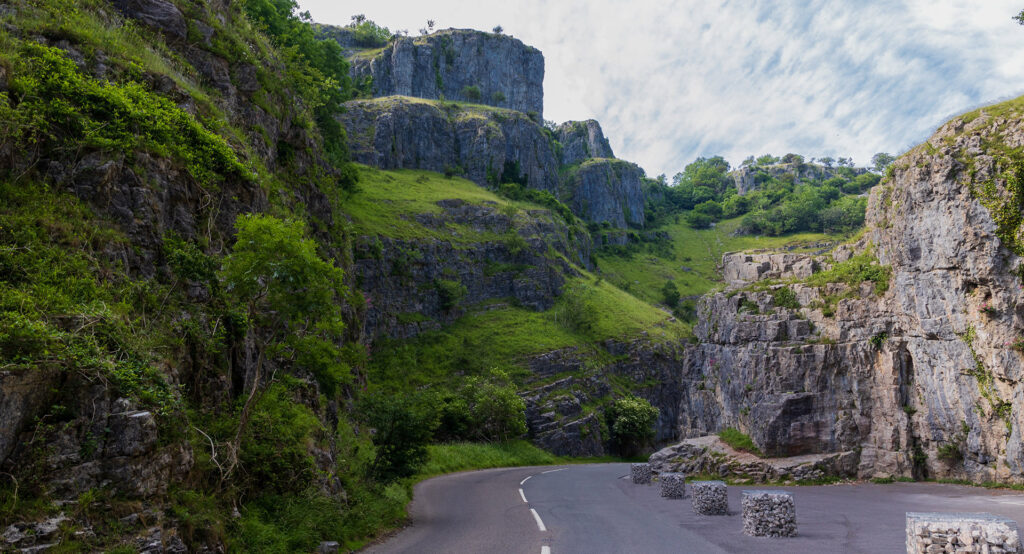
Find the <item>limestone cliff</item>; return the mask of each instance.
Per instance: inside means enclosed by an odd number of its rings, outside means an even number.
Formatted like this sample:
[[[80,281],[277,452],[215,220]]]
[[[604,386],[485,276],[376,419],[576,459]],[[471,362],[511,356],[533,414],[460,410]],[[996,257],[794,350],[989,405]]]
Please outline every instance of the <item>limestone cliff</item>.
[[[644,195],[641,179],[644,171],[635,164],[615,159],[589,159],[567,173],[563,187],[563,198],[576,214],[586,221],[594,223],[607,223],[614,227],[622,228],[631,227],[643,227],[645,222],[644,205]]]
[[[461,175],[483,186],[524,178],[528,187],[555,192],[558,182],[557,163],[547,137],[540,126],[520,112],[497,108],[489,108],[396,96],[369,100],[357,100],[346,103],[345,110],[337,119],[347,128],[350,150],[354,160],[384,169],[415,168]]]
[[[584,121],[568,121],[557,126],[554,131],[557,139],[561,145],[560,158],[560,163],[565,166],[575,165],[592,158],[615,158],[607,138],[604,135],[600,125],[597,121],[592,119]]]
[[[1017,300],[1021,289],[1017,240],[1021,200],[1015,151],[1024,143],[1024,127],[1018,118],[999,118],[983,113],[950,121],[925,144],[902,157],[886,182],[872,190],[867,217],[868,231],[853,248],[818,257],[728,255],[723,264],[734,291],[712,294],[702,301],[696,332],[702,343],[689,356],[686,374],[702,381],[684,395],[680,424],[685,435],[695,436],[733,425],[746,431],[768,455],[850,451],[859,451],[858,474],[864,477],[893,475],[962,478],[978,481],[1024,481],[1024,451],[1020,448],[1023,399],[1019,385],[1024,364],[1018,344],[1024,322]],[[781,279],[772,283],[741,286],[746,280]],[[873,276],[878,282],[858,282]]]
[[[449,29],[420,37],[399,37],[373,56],[352,57],[351,72],[356,81],[372,76],[374,96],[400,95],[431,99],[445,99],[484,104],[519,111],[540,122],[543,115],[544,58],[540,51],[509,36],[472,30]]]

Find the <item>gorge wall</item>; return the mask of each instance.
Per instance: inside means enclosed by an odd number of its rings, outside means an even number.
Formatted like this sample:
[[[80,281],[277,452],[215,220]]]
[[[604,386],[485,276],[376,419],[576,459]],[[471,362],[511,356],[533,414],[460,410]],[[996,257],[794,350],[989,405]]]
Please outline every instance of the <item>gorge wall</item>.
[[[400,37],[390,43],[374,56],[354,58],[351,67],[353,78],[372,77],[374,96],[397,95],[470,102],[506,108],[521,112],[540,122],[543,116],[543,94],[544,58],[540,51],[506,35],[470,30],[451,29],[420,37]]]
[[[1005,214],[1019,212],[1011,154],[1024,138],[1019,120],[998,119],[983,113],[974,119],[959,118],[943,126],[930,140],[901,158],[888,180],[871,191],[866,234],[854,245],[820,257],[792,255],[727,255],[722,264],[732,289],[702,299],[696,331],[701,344],[689,352],[686,374],[701,381],[685,393],[679,426],[685,435],[696,436],[732,425],[745,430],[768,456],[855,450],[860,477],[895,476],[1022,482],[1020,352],[1016,344],[1024,327],[1017,301],[1021,287],[1015,243],[1016,221]],[[889,285],[879,288],[870,277]]]

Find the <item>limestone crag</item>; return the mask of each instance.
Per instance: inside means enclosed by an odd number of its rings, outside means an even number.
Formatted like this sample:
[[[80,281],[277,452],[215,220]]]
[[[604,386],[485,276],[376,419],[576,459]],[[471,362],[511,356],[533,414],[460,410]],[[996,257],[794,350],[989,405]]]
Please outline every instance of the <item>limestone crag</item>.
[[[790,175],[796,183],[806,180],[826,180],[838,174],[840,168],[828,167],[816,164],[806,163],[794,163],[781,163],[765,166],[743,166],[730,173],[740,196],[758,188],[759,183],[758,176],[762,172],[772,177],[777,178]],[[861,175],[868,171],[864,168],[849,168],[853,176]]]
[[[410,338],[425,330],[439,328],[441,324],[450,323],[465,313],[464,307],[496,300],[511,300],[527,308],[542,310],[550,308],[561,291],[566,276],[574,271],[563,259],[549,254],[549,248],[585,266],[578,256],[589,258],[589,244],[584,236],[574,236],[557,216],[543,209],[511,215],[500,213],[495,205],[472,205],[459,199],[439,202],[444,211],[440,214],[417,214],[417,222],[429,228],[447,229],[458,224],[504,237],[513,232],[523,238],[523,247],[510,247],[506,239],[464,245],[433,239],[402,239],[361,237],[355,247],[355,274],[369,303],[363,322],[363,335],[369,341],[384,336],[395,338]],[[446,298],[441,281],[456,283],[466,288],[464,298]]]
[[[662,444],[679,438],[679,412],[683,390],[678,369],[684,361],[685,349],[680,345],[640,339],[630,342],[606,341],[600,347],[614,360],[594,368],[590,362],[594,356],[574,347],[541,354],[528,361],[533,380],[544,381],[544,385],[531,388],[528,382],[522,395],[525,401],[529,437],[535,443],[557,454],[587,456],[604,454],[609,437],[603,436],[600,413],[584,407],[612,394],[612,379],[625,379],[633,384],[634,393],[660,409],[655,428],[655,441]]]
[[[450,29],[419,37],[400,37],[392,41],[376,55],[371,57],[359,56],[351,59],[351,72],[356,81],[372,76],[374,96],[400,95],[431,99],[444,99],[469,102],[507,108],[529,115],[540,123],[543,115],[544,58],[540,51],[509,36],[472,30]]]
[[[589,159],[567,175],[563,196],[570,208],[585,221],[593,223],[607,223],[617,228],[643,227],[645,223],[645,207],[644,194],[641,182],[643,170],[634,164],[619,159]]]
[[[741,428],[768,455],[859,451],[857,474],[863,478],[890,475],[1021,482],[1024,464],[1020,433],[1022,356],[1013,346],[1024,328],[1024,312],[1017,304],[1021,283],[1015,272],[1022,260],[1002,244],[990,211],[977,200],[986,182],[995,184],[986,190],[1004,190],[1005,182],[995,158],[981,149],[986,142],[1019,147],[1024,141],[1021,123],[982,116],[968,124],[959,119],[941,128],[927,146],[915,149],[899,161],[890,181],[872,190],[867,217],[868,233],[855,245],[815,258],[733,256],[723,264],[735,290],[710,295],[701,301],[695,332],[702,343],[688,353],[686,375],[704,380],[699,387],[685,390],[680,423],[683,435],[693,436],[731,426]],[[890,267],[889,287],[879,296],[873,283],[834,282],[816,286],[800,281],[814,263],[823,269],[848,261],[856,254],[877,256],[879,267]],[[775,306],[781,287],[789,288],[799,307]],[[787,278],[781,285],[744,287],[749,279]]]
[[[403,97],[370,99],[346,102],[346,111],[337,117],[347,130],[350,150],[355,161],[385,169],[415,168],[462,175],[482,186],[523,179],[532,188],[555,192],[558,185],[558,166],[552,149],[541,127],[523,114],[515,111],[477,107]]]
[[[565,166],[575,165],[592,158],[615,158],[607,138],[604,135],[600,125],[595,119],[583,121],[568,121],[557,126],[554,131],[557,139],[561,146],[560,163]]]
[[[722,260],[722,272],[724,281],[730,285],[741,285],[765,279],[802,278],[808,277],[819,269],[818,261],[811,257],[798,254],[776,253],[763,253],[753,254],[741,253],[725,253]]]

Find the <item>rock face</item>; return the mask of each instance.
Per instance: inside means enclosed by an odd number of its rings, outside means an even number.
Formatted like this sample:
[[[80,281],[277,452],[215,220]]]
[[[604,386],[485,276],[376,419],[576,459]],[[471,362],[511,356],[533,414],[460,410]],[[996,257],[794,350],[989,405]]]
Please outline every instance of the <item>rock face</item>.
[[[927,146],[914,149],[899,162],[889,183],[872,189],[867,216],[868,233],[853,250],[876,254],[879,266],[860,267],[848,248],[814,259],[735,256],[723,263],[735,290],[708,296],[701,301],[695,332],[702,343],[687,352],[679,423],[683,435],[694,436],[733,426],[745,431],[766,454],[773,456],[858,451],[857,474],[862,477],[891,475],[1024,482],[1024,450],[1021,445],[1023,355],[1013,346],[1024,331],[1024,312],[1019,307],[1020,279],[1014,274],[1022,261],[1000,237],[992,213],[1011,200],[997,159],[980,148],[988,141],[1013,147],[1024,145],[1024,129],[1019,121],[995,120],[983,115],[968,124],[959,119],[941,128]],[[844,262],[846,275],[887,267],[891,273],[887,290],[878,296],[872,283],[845,282],[834,272],[836,282],[813,286],[799,281],[815,263],[824,269]],[[788,284],[740,289],[747,279],[791,278]],[[800,307],[776,306],[781,288],[789,288]]]
[[[472,30],[450,29],[422,37],[401,37],[389,44],[377,55],[369,58],[360,56],[351,60],[351,73],[356,80],[372,76],[375,96],[403,95],[431,99],[442,98],[508,108],[529,115],[540,123],[543,115],[544,58],[540,51],[508,36]]]
[[[557,163],[548,140],[541,127],[521,113],[508,110],[471,107],[400,97],[346,102],[346,111],[337,117],[347,130],[350,150],[355,161],[385,169],[412,168],[459,174],[483,186],[524,179],[528,187],[555,192],[558,184]]]
[[[523,238],[522,246],[510,248],[509,241],[484,242],[467,245],[432,239],[406,240],[388,238],[362,237],[355,246],[355,272],[369,304],[363,322],[363,334],[369,340],[384,336],[395,338],[410,338],[427,329],[435,329],[463,315],[462,305],[470,305],[493,300],[511,300],[522,306],[540,311],[550,308],[561,291],[566,275],[573,271],[563,259],[548,254],[550,248],[583,265],[578,256],[589,258],[589,244],[581,237],[572,236],[560,218],[547,211],[539,210],[512,216],[499,212],[497,206],[470,204],[460,200],[447,200],[439,203],[444,210],[443,214],[418,214],[417,221],[431,229],[445,229],[453,225],[464,225],[505,236],[513,232]],[[445,296],[443,282],[456,283],[465,287],[465,295],[454,302]]]
[[[554,131],[558,141],[562,145],[560,163],[565,166],[578,164],[586,160],[594,158],[615,158],[608,141],[605,137],[599,123],[593,119],[584,121],[568,121],[558,126]]]
[[[741,167],[730,173],[735,183],[738,194],[742,195],[758,188],[757,174],[763,172],[773,177],[789,175],[798,183],[804,180],[813,179],[826,180],[838,174],[838,168],[827,168],[821,165],[806,163],[780,163],[768,166],[747,166]],[[864,168],[851,168],[855,176],[863,174],[868,171]]]
[[[726,253],[722,260],[723,278],[728,285],[741,285],[764,279],[806,278],[819,269],[818,261],[805,255],[795,254],[765,253],[764,254]]]
[[[187,36],[187,27],[184,16],[174,4],[166,0],[114,0],[113,4],[122,14],[138,20],[147,25],[155,28],[174,38],[183,39]]]
[[[679,368],[686,364],[684,348],[680,345],[652,343],[643,339],[630,342],[607,341],[600,346],[613,361],[591,369],[588,354],[575,348],[554,351],[536,356],[528,361],[532,380],[548,381],[545,385],[533,387],[527,382],[527,390],[521,394],[525,401],[528,435],[532,442],[558,455],[591,456],[605,454],[608,437],[602,435],[601,413],[584,409],[585,405],[612,395],[612,380],[628,380],[637,396],[644,398],[660,410],[655,427],[655,442],[663,443],[678,439],[680,430],[680,410],[684,393]],[[550,380],[564,374],[562,378]]]
[[[622,228],[631,227],[643,227],[645,223],[644,204],[644,195],[641,182],[643,171],[637,165],[620,160],[610,159],[593,159],[585,162],[567,177],[565,198],[571,209],[585,221],[593,223],[607,223],[614,227]]]

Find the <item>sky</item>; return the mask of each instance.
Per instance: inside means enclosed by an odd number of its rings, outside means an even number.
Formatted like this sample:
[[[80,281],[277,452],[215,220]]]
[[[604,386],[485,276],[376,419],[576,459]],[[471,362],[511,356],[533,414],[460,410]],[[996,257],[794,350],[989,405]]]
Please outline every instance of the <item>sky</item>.
[[[556,121],[598,119],[617,157],[638,163],[650,176],[674,174],[699,156],[722,155],[735,166],[749,155],[798,153],[808,157],[851,157],[858,165],[867,165],[875,152],[901,153],[921,142],[948,118],[985,104],[1024,95],[1024,28],[1010,18],[1024,7],[1024,0],[503,0],[361,1],[297,0],[318,22],[344,25],[358,12],[393,31],[404,29],[414,36],[432,18],[438,27],[489,29],[501,24],[505,32],[541,50],[545,55],[544,117]]]

